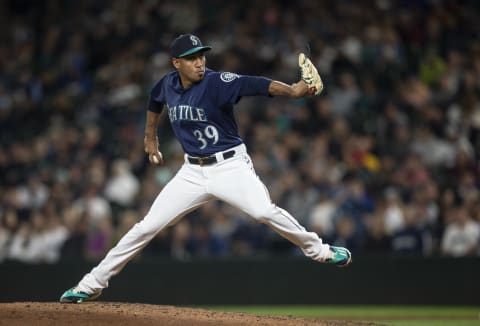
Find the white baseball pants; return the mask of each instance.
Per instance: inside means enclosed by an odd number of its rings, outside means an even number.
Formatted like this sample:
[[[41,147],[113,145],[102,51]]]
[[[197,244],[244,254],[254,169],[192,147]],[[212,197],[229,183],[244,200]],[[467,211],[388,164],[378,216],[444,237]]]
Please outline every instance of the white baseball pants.
[[[119,273],[124,266],[151,241],[154,236],[163,229],[174,224],[186,214],[204,204],[213,198],[218,198],[240,209],[258,221],[266,224],[282,236],[301,248],[305,255],[317,261],[324,261],[329,251],[329,245],[323,243],[316,233],[307,231],[286,211],[272,203],[267,190],[254,171],[250,158],[246,151],[245,144],[233,148],[236,152],[234,157],[223,161],[222,153],[216,153],[218,163],[207,166],[202,166],[191,164],[186,160],[182,167],[173,178],[158,195],[146,216],[124,235],[118,243],[90,273],[86,274],[78,285],[79,290],[91,293],[107,287],[111,277]]]

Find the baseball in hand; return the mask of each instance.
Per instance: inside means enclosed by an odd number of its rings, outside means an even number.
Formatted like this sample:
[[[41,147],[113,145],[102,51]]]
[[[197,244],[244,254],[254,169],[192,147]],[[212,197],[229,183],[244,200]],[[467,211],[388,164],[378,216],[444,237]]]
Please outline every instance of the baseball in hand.
[[[154,164],[158,164],[162,163],[160,162],[162,158],[162,155],[159,151],[158,154],[160,156],[160,160],[158,159],[156,155],[152,155],[150,156],[151,160],[151,162],[153,162]]]

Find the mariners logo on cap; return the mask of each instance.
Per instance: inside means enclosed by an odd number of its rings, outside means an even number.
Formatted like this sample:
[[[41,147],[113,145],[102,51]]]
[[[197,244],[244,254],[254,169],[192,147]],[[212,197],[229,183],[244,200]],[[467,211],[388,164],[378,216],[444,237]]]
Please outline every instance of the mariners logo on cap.
[[[192,35],[191,34],[190,39],[192,43],[192,45],[196,46],[197,45],[199,44],[199,40],[196,36]]]

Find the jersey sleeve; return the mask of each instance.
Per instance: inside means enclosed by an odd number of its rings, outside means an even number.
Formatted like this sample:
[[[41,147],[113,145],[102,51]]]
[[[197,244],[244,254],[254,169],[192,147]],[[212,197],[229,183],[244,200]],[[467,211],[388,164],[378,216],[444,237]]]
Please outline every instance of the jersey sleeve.
[[[147,105],[147,110],[158,113],[161,113],[165,104],[163,86],[163,79],[162,79],[153,87],[150,93]]]
[[[256,76],[240,75],[228,72],[223,72],[221,73],[216,73],[213,78],[213,81],[217,90],[218,98],[220,102],[234,104],[239,101],[242,96],[269,96],[268,90],[272,80],[268,78]]]

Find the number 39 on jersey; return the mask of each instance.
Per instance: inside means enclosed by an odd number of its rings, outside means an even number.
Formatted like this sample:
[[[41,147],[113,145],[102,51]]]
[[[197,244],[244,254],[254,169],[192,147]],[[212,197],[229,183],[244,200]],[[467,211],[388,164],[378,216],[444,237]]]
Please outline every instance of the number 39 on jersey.
[[[219,138],[219,135],[217,130],[214,126],[210,125],[208,125],[202,130],[197,129],[193,131],[194,136],[196,137],[199,142],[199,149],[203,149],[209,144],[214,145],[218,142]]]

